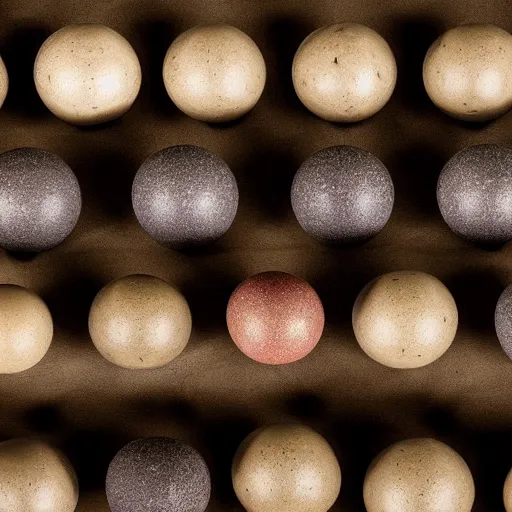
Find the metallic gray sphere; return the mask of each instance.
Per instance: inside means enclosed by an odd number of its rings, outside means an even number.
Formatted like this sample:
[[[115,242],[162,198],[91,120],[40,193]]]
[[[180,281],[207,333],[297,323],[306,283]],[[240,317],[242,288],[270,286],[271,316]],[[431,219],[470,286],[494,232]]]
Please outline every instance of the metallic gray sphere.
[[[512,285],[509,285],[502,293],[498,301],[495,312],[495,327],[498,338],[501,345],[508,357],[512,359]]]

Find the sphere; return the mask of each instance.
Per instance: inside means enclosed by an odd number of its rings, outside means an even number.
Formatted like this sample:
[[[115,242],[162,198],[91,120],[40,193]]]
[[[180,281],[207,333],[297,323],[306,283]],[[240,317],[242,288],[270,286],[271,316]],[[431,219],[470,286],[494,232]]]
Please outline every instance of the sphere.
[[[130,443],[120,450],[109,465],[106,480],[106,493],[111,512],[204,512],[208,505],[211,489],[209,470],[203,458],[195,449],[179,441],[169,438],[159,437],[157,438],[142,438]]]
[[[3,60],[0,56],[0,108],[3,104],[7,95],[9,84],[8,74]]]
[[[149,157],[139,169],[134,180],[132,190],[132,203],[137,218],[143,229],[152,237],[164,245],[177,249],[193,246],[199,246],[214,242],[228,230],[234,220],[238,206],[238,187],[234,176],[224,161],[204,149],[194,146],[187,145],[167,148]]]
[[[257,46],[249,36],[234,27],[226,25],[204,25],[195,27],[180,35],[169,47],[163,64],[163,77],[166,89],[171,99],[179,109],[192,118],[209,122],[224,122],[239,118],[252,109],[258,101],[263,91],[266,79],[266,69],[263,57]]]
[[[334,503],[339,495],[342,477],[340,467],[333,451],[325,439],[313,430],[302,425],[277,425],[257,430],[243,441],[234,458],[232,469],[232,477],[235,493],[245,509],[252,512],[295,512],[299,511],[316,512],[327,512]]]
[[[512,35],[500,28],[492,25],[469,24],[456,27],[447,31],[434,42],[426,54],[423,67],[423,79],[426,90],[433,103],[450,116],[467,121],[489,121],[502,115],[512,107]]]
[[[503,491],[503,496],[505,508],[506,512],[512,512],[512,469],[508,474],[505,483]]]
[[[0,443],[0,487],[2,491],[0,495],[0,510],[12,512],[74,512],[78,502],[78,481],[73,468],[63,453],[41,441],[25,439],[14,439]]]
[[[397,76],[397,69],[395,59],[391,49],[387,43],[378,33],[367,27],[353,23],[341,23],[318,29],[309,35],[299,47],[295,55],[292,68],[292,77],[295,90],[299,98],[308,109],[318,116],[328,121],[348,123],[360,121],[374,115],[389,101],[395,87]]]
[[[418,368],[431,363],[440,357],[450,346],[455,336],[458,323],[458,314],[456,304],[449,290],[435,277],[421,272],[399,271],[385,274],[371,281],[359,294],[354,305],[352,319],[355,336],[363,351],[374,360],[384,365],[395,368]]]
[[[93,125],[113,120],[123,115],[131,106],[138,95],[141,83],[141,68],[136,54],[128,41],[112,29],[99,24],[72,24],[64,27],[54,33],[44,42],[37,55],[34,68],[34,79],[37,90],[42,100],[50,111],[63,120],[75,125]]]
[[[61,243],[73,230],[78,220],[81,209],[81,195],[78,182],[74,174],[64,161],[52,153],[35,148],[22,148],[9,151],[0,155],[0,246],[9,251],[36,252],[49,249]]]
[[[497,335],[500,343],[503,349],[508,356],[508,357],[512,359],[512,285],[509,285],[502,293],[498,301],[495,312],[495,326]]]
[[[424,438],[406,440],[393,445],[376,457],[367,472],[363,488],[364,500],[367,512],[470,512],[474,503],[475,489],[471,473],[465,461],[451,447],[433,439]]]
[[[89,332],[95,346],[106,359],[119,366],[131,369],[146,369],[160,367],[175,359],[184,349],[190,337],[192,324],[190,309],[186,300],[180,292],[159,278],[146,275],[129,275],[113,281],[104,287],[97,295],[92,304],[89,315]]]
[[[376,235],[386,224],[391,214],[394,201],[394,187],[389,173],[384,165],[369,152],[350,146],[335,146],[316,152],[305,161],[296,174],[292,185],[291,198],[293,210],[302,228],[310,235],[324,242],[336,244],[362,241]]]

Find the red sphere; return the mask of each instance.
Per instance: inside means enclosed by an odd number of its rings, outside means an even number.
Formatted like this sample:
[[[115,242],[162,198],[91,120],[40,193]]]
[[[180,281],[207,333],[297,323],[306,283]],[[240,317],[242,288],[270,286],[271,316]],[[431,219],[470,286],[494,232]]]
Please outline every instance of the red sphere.
[[[227,307],[227,324],[230,335],[240,350],[249,357],[259,362],[274,365],[294,362],[306,356],[316,345],[321,337],[324,325],[324,310],[320,299],[315,291],[305,280],[283,272],[264,272],[250,277],[238,286],[232,294]]]

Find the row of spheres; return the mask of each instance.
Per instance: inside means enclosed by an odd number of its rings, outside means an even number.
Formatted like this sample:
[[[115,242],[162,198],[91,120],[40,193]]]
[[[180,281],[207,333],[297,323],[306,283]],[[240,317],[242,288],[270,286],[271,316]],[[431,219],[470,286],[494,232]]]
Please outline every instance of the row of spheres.
[[[108,27],[95,24],[68,25],[53,34],[44,42],[35,60],[34,75],[37,90],[44,103],[55,115],[68,122],[80,125],[96,124],[114,119],[125,113],[135,101],[141,85],[142,75],[137,55],[126,39]],[[384,106],[392,95],[397,77],[397,68],[394,56],[387,42],[370,28],[355,23],[342,23],[318,29],[305,39],[296,52],[292,67],[293,84],[298,97],[309,110],[326,120],[340,122],[356,122],[372,116]],[[236,28],[225,25],[197,26],[181,34],[169,47],[163,65],[163,78],[167,92],[178,108],[191,117],[208,122],[222,122],[239,118],[253,108],[262,94],[266,79],[266,67],[262,54],[252,39]],[[424,60],[423,75],[426,91],[437,106],[454,117],[471,121],[491,120],[505,113],[512,107],[512,36],[504,30],[492,25],[464,25],[449,30],[433,43]],[[8,85],[7,71],[0,58],[0,105],[6,96]]]

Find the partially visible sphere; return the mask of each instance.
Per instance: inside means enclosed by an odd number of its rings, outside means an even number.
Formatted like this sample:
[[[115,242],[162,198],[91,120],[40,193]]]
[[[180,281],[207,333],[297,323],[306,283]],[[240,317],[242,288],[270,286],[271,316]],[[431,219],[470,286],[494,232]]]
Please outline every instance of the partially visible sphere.
[[[132,189],[132,203],[137,218],[144,230],[152,237],[164,245],[176,249],[209,244],[221,237],[230,227],[235,217],[238,206],[238,187],[234,176],[225,162],[215,155],[197,146],[186,145],[167,148],[151,156],[142,164],[135,177]]]
[[[507,356],[512,359],[512,285],[509,285],[502,293],[498,301],[495,311],[495,326],[497,335],[500,343]]]
[[[78,502],[78,481],[74,470],[67,458],[61,452],[41,441],[25,439],[14,439],[0,443],[0,510],[7,512],[74,512]]]
[[[252,39],[237,28],[226,25],[201,25],[184,32],[170,46],[165,58],[163,68],[163,77],[166,89],[171,99],[179,109],[192,118],[209,122],[222,122],[234,120],[242,116],[252,109],[258,101],[263,91],[266,79],[266,67],[262,54]]]
[[[381,161],[370,153],[361,149],[349,146],[335,146],[318,151],[308,158],[302,165],[295,176],[292,186],[291,199],[293,210],[302,228],[310,235],[324,242],[335,244],[363,241],[375,235],[385,226],[392,212],[394,201],[394,187],[388,171]]]
[[[56,116],[72,124],[81,125],[91,125],[107,122],[122,116],[131,106],[137,97],[141,84],[141,69],[137,55],[127,40],[114,30],[99,24],[75,24],[65,26],[50,36],[43,44],[38,53],[34,68],[34,79],[37,90],[43,102]]]
[[[9,84],[8,74],[3,60],[0,56],[0,108],[3,104],[7,95]]]
[[[475,488],[471,473],[467,465],[457,452],[443,443],[430,438],[421,438],[398,442],[381,453],[372,463],[366,475],[363,488],[364,501],[367,512],[471,512],[475,496]]]
[[[32,148],[23,148],[9,151],[0,155],[0,247],[10,251],[35,252],[49,249],[61,243],[73,230],[78,220],[81,209],[81,195],[78,182],[74,174],[64,161],[50,152]]]
[[[232,479],[235,493],[245,509],[252,512],[327,512],[332,506],[339,495],[342,477],[340,467],[333,450],[322,436],[310,428],[299,425],[274,425],[254,432],[243,441],[235,456],[232,467]]]
[[[489,245],[500,245],[512,239],[512,204],[510,200],[512,196],[512,150],[495,145],[477,145],[466,148],[454,155],[447,163],[440,174],[437,186],[437,201],[444,220],[457,235],[474,242]]]
[[[157,438],[142,438],[130,443],[120,450],[109,465],[106,480],[106,492],[110,510],[114,512],[204,512],[208,505],[211,489],[209,470],[202,456],[193,448],[179,441],[169,438],[159,437]]]
[[[397,68],[395,58],[387,42],[375,31],[365,26],[354,23],[341,23],[317,29],[302,42],[295,55],[292,68],[292,77],[295,90],[299,98],[308,109],[318,116],[329,121],[349,123],[363,120],[375,114],[388,102],[394,90],[397,77]]]
[[[508,474],[504,485],[503,494],[503,498],[506,512],[512,512],[512,469]]]

